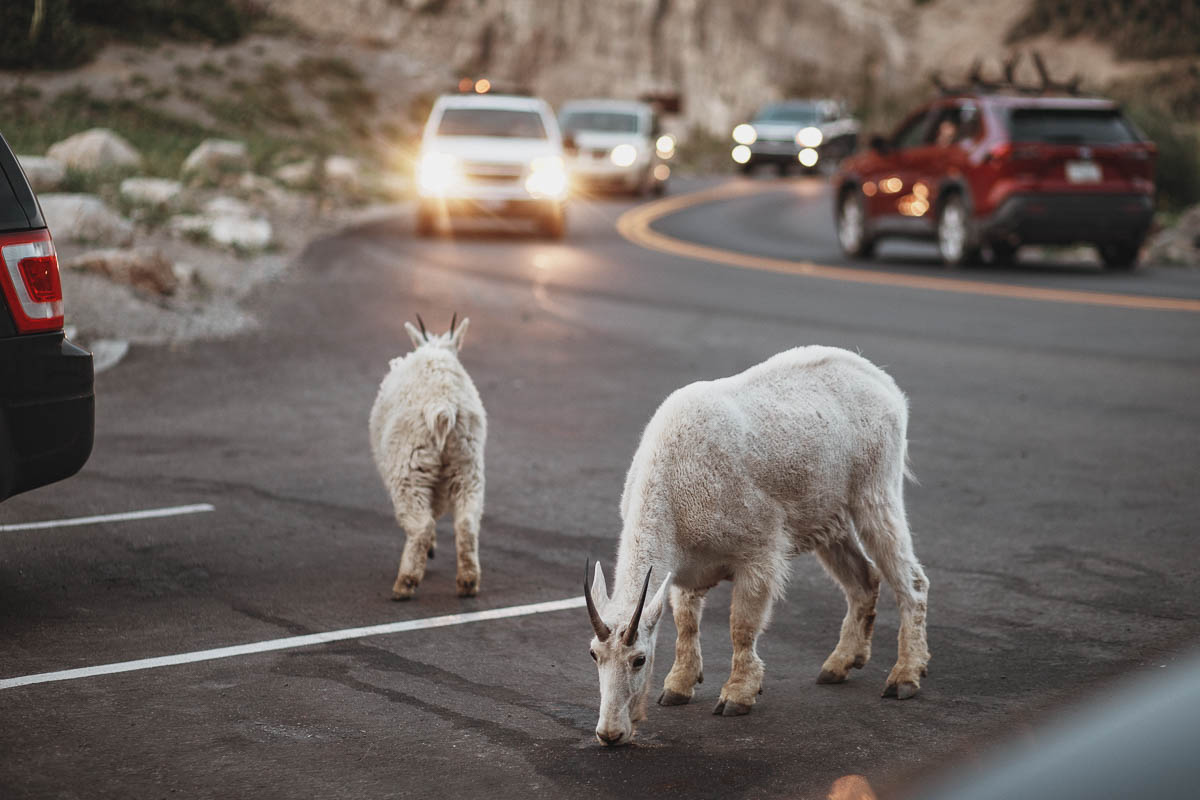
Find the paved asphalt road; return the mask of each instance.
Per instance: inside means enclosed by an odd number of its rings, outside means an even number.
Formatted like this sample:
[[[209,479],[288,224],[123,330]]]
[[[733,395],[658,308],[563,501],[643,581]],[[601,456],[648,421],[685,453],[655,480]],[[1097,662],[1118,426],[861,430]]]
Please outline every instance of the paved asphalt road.
[[[728,668],[728,583],[713,591],[702,632],[709,677],[691,706],[653,709],[633,748],[603,749],[592,740],[599,695],[581,608],[0,690],[0,797],[823,797],[837,777],[860,774],[885,793],[954,763],[970,762],[1006,738],[1036,736],[1036,725],[1066,705],[1106,696],[1125,676],[1168,668],[1200,638],[1197,477],[1200,473],[1200,314],[1037,301],[759,272],[643,249],[616,235],[614,221],[631,203],[610,201],[576,206],[569,240],[559,245],[504,231],[416,242],[407,219],[385,221],[314,243],[286,277],[255,295],[261,328],[231,340],[134,351],[120,366],[99,376],[96,451],[76,478],[5,502],[0,525],[205,503],[209,513],[0,534],[0,679],[438,615],[577,597],[587,555],[613,566],[622,479],[642,427],[663,397],[688,381],[732,374],[796,344],[820,343],[855,349],[890,371],[911,398],[910,453],[919,481],[907,495],[917,550],[932,581],[928,631],[933,660],[920,697],[903,703],[878,697],[895,654],[896,608],[888,595],[881,603],[873,661],[840,687],[815,684],[821,663],[836,642],[844,600],[813,559],[802,557],[760,648],[767,666],[764,695],[751,715],[736,719],[709,715]],[[454,310],[472,317],[464,355],[491,416],[481,595],[455,598],[449,529],[414,602],[388,601],[402,540],[367,451],[366,416],[389,358],[409,348],[401,325],[417,311],[443,328]],[[820,181],[762,181],[736,199],[687,208],[653,223],[656,232],[741,252],[838,264],[826,194]],[[1046,265],[956,273],[969,281],[1200,298],[1200,274],[1155,268],[1115,277],[1091,268]],[[942,277],[925,248],[892,248],[897,261],[856,267]],[[655,684],[667,673],[674,629],[664,623]]]

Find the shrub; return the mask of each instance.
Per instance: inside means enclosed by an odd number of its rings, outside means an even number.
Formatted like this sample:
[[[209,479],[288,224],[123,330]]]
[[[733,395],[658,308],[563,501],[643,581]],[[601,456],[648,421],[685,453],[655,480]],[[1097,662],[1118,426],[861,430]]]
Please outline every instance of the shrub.
[[[1195,126],[1180,123],[1171,116],[1160,111],[1143,106],[1127,108],[1128,115],[1156,145],[1158,152],[1155,175],[1159,206],[1165,209],[1175,211],[1200,202],[1200,139]]]
[[[77,24],[69,0],[44,0],[44,14],[39,25],[33,27],[34,0],[4,0],[0,5],[0,68],[12,69],[29,68],[65,68],[85,62],[94,54],[95,46]]]

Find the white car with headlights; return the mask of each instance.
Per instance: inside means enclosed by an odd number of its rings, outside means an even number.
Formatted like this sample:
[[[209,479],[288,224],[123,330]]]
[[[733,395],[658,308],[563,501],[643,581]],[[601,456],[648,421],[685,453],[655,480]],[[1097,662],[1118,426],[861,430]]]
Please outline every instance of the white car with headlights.
[[[452,216],[524,217],[535,220],[543,232],[554,239],[565,235],[568,183],[560,131],[550,106],[544,100],[525,96],[497,94],[466,94],[441,96],[435,102],[425,127],[415,174],[418,197],[416,228],[418,235],[428,235]]]
[[[675,153],[675,138],[662,132],[654,109],[646,103],[616,100],[576,100],[565,103],[560,111],[559,120],[566,144],[572,183],[579,191],[600,190],[664,194],[671,171],[669,164]]]
[[[750,122],[738,124],[732,131],[733,145],[730,156],[743,172],[747,173],[760,164],[773,164],[782,176],[793,166],[810,171],[817,169],[818,165],[835,164],[855,150],[859,129],[858,122],[848,114],[842,102],[827,100],[790,100],[769,104],[760,109]]]

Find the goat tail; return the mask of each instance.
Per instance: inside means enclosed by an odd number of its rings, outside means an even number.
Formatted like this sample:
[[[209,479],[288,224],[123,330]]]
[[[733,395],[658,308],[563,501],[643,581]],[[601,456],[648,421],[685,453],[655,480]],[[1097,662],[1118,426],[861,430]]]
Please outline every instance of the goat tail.
[[[425,407],[424,412],[425,421],[434,438],[437,450],[441,452],[450,433],[456,424],[457,414],[457,409],[452,405],[443,402],[431,404]]]

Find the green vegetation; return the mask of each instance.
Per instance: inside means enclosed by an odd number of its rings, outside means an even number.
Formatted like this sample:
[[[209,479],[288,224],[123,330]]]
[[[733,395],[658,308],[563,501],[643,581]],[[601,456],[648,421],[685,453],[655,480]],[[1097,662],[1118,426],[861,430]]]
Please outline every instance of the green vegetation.
[[[1078,2],[1074,0],[1034,0],[1025,16],[1016,23],[1007,36],[1009,44],[1049,32],[1065,37],[1088,35],[1113,46],[1118,55],[1128,58],[1159,58],[1171,56],[1192,56],[1200,51],[1200,3],[1190,0],[1097,0],[1091,2]]]
[[[1173,213],[1200,202],[1200,135],[1196,126],[1184,124],[1160,111],[1142,106],[1135,106],[1127,109],[1129,116],[1156,145],[1158,151],[1155,173],[1155,178],[1160,208]]]

